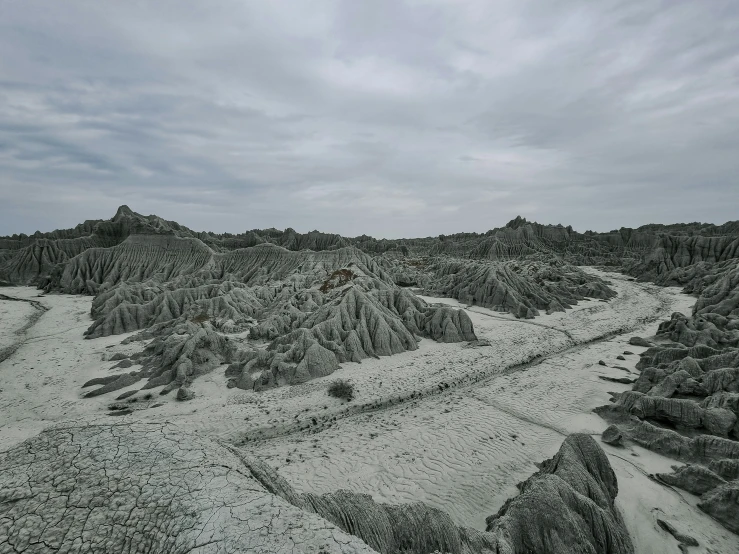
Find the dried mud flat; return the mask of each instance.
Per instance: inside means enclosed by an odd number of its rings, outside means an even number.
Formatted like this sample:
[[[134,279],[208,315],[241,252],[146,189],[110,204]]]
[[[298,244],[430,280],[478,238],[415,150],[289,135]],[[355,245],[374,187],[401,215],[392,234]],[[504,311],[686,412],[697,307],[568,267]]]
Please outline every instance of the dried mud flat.
[[[51,294],[38,298],[38,291],[25,287],[3,287],[5,297],[38,301],[47,311],[28,326],[36,311],[29,303],[0,299],[5,338],[21,329],[16,350],[0,364],[0,411],[6,416],[0,426],[0,450],[6,450],[53,423],[71,420],[122,424],[171,422],[191,433],[226,441],[275,467],[297,492],[323,494],[342,489],[371,495],[375,501],[397,504],[420,501],[447,512],[456,524],[485,530],[485,516],[498,510],[506,499],[517,494],[516,484],[538,469],[533,463],[552,456],[567,435],[584,432],[598,438],[607,424],[590,410],[609,401],[608,391],[625,391],[628,386],[599,378],[636,377],[635,365],[643,348],[628,345],[628,337],[653,333],[655,322],[676,311],[688,313],[695,299],[674,289],[634,282],[620,275],[587,269],[609,281],[618,295],[609,301],[585,300],[569,311],[523,320],[475,306],[467,310],[479,339],[487,339],[489,345],[446,344],[423,340],[418,350],[344,365],[330,376],[299,385],[256,392],[226,388],[222,371],[214,371],[191,384],[195,397],[186,404],[155,395],[129,414],[111,419],[106,397],[82,398],[80,385],[92,378],[109,375],[116,362],[99,362],[102,354],[131,353],[138,347],[121,344],[121,335],[82,341],[82,333],[89,325],[90,297]],[[656,482],[649,474],[668,471],[674,461],[635,446],[620,448],[602,444],[616,473],[620,490],[617,502],[637,552],[675,552],[677,542],[656,524],[657,518],[669,519],[679,530],[699,540],[694,552],[732,552],[737,539],[696,507],[697,497]],[[351,379],[357,393],[350,404],[327,396],[326,384],[336,378]],[[426,301],[465,307],[456,300],[424,297]]]

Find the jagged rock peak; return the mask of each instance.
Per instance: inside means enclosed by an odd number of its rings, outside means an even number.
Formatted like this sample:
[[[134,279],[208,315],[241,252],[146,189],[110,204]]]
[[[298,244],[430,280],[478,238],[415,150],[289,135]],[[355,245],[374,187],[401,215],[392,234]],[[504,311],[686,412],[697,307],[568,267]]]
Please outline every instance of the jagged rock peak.
[[[514,219],[508,222],[505,226],[506,228],[517,229],[522,226],[528,223],[527,219],[519,215],[517,215]]]
[[[122,217],[127,216],[135,216],[136,214],[126,205],[121,205],[117,210],[113,218],[114,221],[118,220]]]

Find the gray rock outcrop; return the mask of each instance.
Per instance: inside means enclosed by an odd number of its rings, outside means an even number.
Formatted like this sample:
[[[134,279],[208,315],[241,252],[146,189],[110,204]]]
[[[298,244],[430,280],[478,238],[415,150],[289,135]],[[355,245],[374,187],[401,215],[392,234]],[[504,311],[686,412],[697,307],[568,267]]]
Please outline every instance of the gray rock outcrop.
[[[739,338],[739,271],[734,242],[697,238],[686,242],[719,249],[720,253],[700,252],[697,260],[660,254],[653,259],[665,261],[664,267],[652,268],[663,282],[669,282],[667,274],[684,280],[687,290],[701,294],[691,314],[673,313],[671,319],[660,324],[653,344],[649,344],[636,366],[641,372],[631,391],[614,396],[612,405],[597,408],[596,412],[617,425],[626,437],[645,447],[690,463],[671,474],[660,474],[661,481],[702,496],[699,506],[736,533],[737,480],[739,476]]]
[[[690,464],[681,467],[669,474],[656,474],[662,481],[697,495],[701,495],[710,490],[726,482],[725,480],[706,467],[695,464]]]
[[[734,480],[727,483],[717,486],[703,495],[698,507],[719,521],[728,529],[739,535],[739,480]]]
[[[499,548],[498,552],[532,552],[569,553],[573,552],[594,553],[600,552],[619,553],[633,552],[633,546],[614,503],[618,490],[616,478],[605,454],[589,435],[569,435],[553,459],[544,462],[539,472],[520,485],[521,494],[506,502],[496,515],[487,519],[487,531],[504,538],[507,549]]]
[[[427,269],[433,276],[425,288],[428,293],[436,296],[451,297],[469,305],[486,307],[497,311],[508,312],[520,318],[533,318],[541,312],[551,313],[568,309],[584,298],[610,299],[616,294],[600,279],[586,274],[577,268],[557,261],[546,263],[535,261],[484,262],[455,260],[439,262]]]
[[[471,321],[465,312],[451,308],[430,306],[407,290],[397,287],[390,276],[370,257],[351,246],[318,252],[295,252],[267,243],[219,254],[198,239],[166,235],[132,235],[113,248],[89,250],[67,262],[57,284],[63,291],[77,293],[96,293],[92,309],[93,323],[85,335],[92,338],[144,329],[140,338],[155,338],[138,360],[144,368],[107,381],[87,395],[105,394],[136,382],[136,377],[150,380],[146,387],[165,385],[165,392],[185,384],[222,363],[230,363],[234,357],[241,371],[231,368],[230,386],[261,388],[298,383],[330,374],[343,362],[415,350],[421,336],[444,342],[476,341]],[[253,340],[270,340],[266,353],[249,347],[240,353],[224,344],[228,334],[246,331]]]
[[[615,425],[611,425],[601,434],[601,440],[606,443],[611,445],[618,446],[622,445],[623,439],[623,435],[620,429]]]

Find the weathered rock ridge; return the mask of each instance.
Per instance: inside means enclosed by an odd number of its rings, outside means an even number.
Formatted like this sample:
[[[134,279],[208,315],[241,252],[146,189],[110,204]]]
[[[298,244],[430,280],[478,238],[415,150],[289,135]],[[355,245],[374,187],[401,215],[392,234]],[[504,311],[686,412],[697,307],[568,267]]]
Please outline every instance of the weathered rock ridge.
[[[533,318],[543,311],[550,313],[569,309],[579,301],[587,298],[608,299],[615,296],[615,292],[603,281],[561,261],[553,260],[547,263],[535,261],[481,262],[456,260],[439,262],[427,269],[433,276],[425,290],[430,294],[455,298],[467,304],[480,306],[526,318]]]
[[[314,231],[302,234],[292,229],[281,231],[275,229],[251,230],[241,234],[196,232],[175,222],[136,213],[122,205],[111,220],[90,220],[72,229],[0,238],[0,280],[20,284],[41,284],[62,264],[89,248],[114,246],[135,235],[160,235],[197,240],[219,253],[271,243],[292,251],[306,250],[323,251],[353,246],[367,253],[384,255],[390,258],[449,257],[490,261],[504,261],[523,258],[544,259],[560,258],[571,264],[604,265],[615,267],[639,278],[665,284],[691,285],[711,272],[715,266],[739,258],[739,223],[731,222],[721,225],[695,223],[670,225],[646,225],[635,229],[623,228],[605,233],[577,232],[569,226],[540,224],[517,217],[505,226],[482,233],[469,233],[413,239],[380,240],[364,235],[354,238]]]

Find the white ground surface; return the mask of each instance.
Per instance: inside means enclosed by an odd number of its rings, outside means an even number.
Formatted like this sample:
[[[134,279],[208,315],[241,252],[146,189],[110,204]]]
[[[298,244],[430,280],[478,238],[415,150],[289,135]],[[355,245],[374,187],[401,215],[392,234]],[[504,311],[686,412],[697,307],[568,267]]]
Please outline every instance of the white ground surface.
[[[103,409],[110,403],[110,398],[82,399],[80,386],[90,378],[101,375],[101,366],[111,366],[100,362],[105,346],[120,343],[122,336],[110,337],[94,341],[82,341],[82,334],[91,322],[89,313],[92,297],[58,295],[38,297],[39,291],[28,287],[3,287],[0,292],[7,296],[38,301],[49,309],[30,329],[19,335],[14,331],[23,327],[35,311],[27,302],[0,300],[2,344],[21,342],[20,347],[7,359],[0,364],[0,450],[4,450],[17,443],[36,434],[53,422],[87,415],[91,417],[104,417]]]
[[[225,388],[226,379],[220,369],[194,382],[195,399],[185,404],[158,395],[134,405],[140,409],[116,421],[170,420],[196,431],[240,443],[248,439],[246,450],[267,460],[299,490],[321,493],[343,488],[370,494],[377,500],[395,503],[420,500],[446,511],[460,524],[484,529],[484,519],[518,490],[514,486],[537,469],[534,464],[554,454],[567,433],[580,432],[599,434],[607,425],[590,410],[609,401],[607,392],[626,390],[629,386],[603,381],[598,376],[634,376],[640,348],[627,345],[629,336],[650,336],[656,328],[655,318],[666,318],[674,311],[689,312],[694,300],[678,291],[631,282],[616,274],[605,274],[620,295],[608,302],[584,301],[572,310],[524,321],[477,307],[469,311],[478,337],[490,340],[491,346],[472,348],[423,340],[415,352],[345,364],[331,376],[298,386],[257,393]],[[0,367],[0,451],[10,447],[55,422],[77,417],[110,422],[107,407],[120,392],[84,400],[80,386],[92,377],[109,375],[115,362],[101,362],[104,353],[139,351],[142,343],[119,346],[122,336],[83,341],[82,332],[90,325],[90,297],[48,295],[37,299],[38,290],[6,287],[0,291],[8,296],[38,300],[50,309],[25,334],[13,335],[30,315],[27,303],[0,301],[0,339],[24,342]],[[694,507],[697,499],[686,492],[676,492],[649,479],[648,474],[667,470],[676,462],[636,447],[616,448],[605,445],[621,487],[618,502],[639,552],[677,553],[677,541],[656,526],[656,516],[666,519],[701,542],[692,552],[736,553],[737,538]],[[357,396],[350,404],[326,396],[326,385],[337,376],[354,382]],[[626,350],[634,352],[623,361],[615,359]],[[455,300],[426,299],[431,302],[458,304]]]
[[[29,303],[23,302],[0,301],[0,351],[8,347],[21,340],[19,334],[21,329],[36,310]]]

